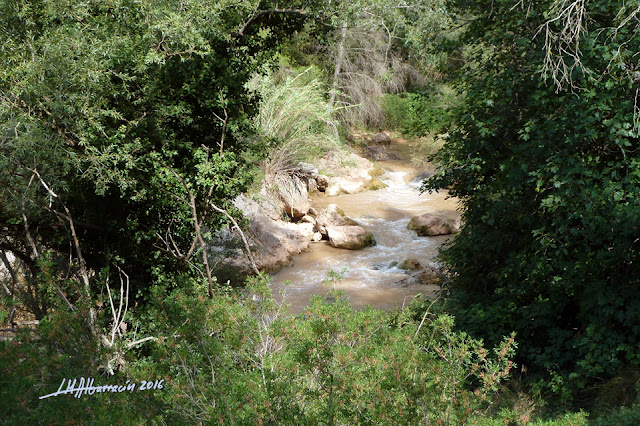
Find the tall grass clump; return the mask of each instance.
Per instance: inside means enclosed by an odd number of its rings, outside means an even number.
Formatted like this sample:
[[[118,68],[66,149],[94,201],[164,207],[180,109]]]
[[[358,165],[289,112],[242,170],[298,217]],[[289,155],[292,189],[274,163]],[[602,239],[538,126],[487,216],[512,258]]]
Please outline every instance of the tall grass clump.
[[[330,150],[339,150],[341,146],[338,135],[338,124],[333,118],[333,110],[329,106],[324,96],[325,89],[319,80],[304,78],[309,69],[293,77],[288,77],[277,83],[273,75],[257,76],[250,82],[250,89],[254,90],[260,98],[259,111],[254,120],[254,124],[260,136],[267,140],[267,154],[263,163],[264,173],[267,182],[283,175],[289,175],[296,169],[301,161],[313,162],[313,159]]]

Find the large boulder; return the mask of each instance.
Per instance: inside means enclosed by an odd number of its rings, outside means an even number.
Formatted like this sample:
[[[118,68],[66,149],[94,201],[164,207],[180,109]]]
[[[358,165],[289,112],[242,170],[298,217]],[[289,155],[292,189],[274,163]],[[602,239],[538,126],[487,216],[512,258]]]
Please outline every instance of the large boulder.
[[[306,215],[311,207],[308,196],[308,185],[300,178],[296,176],[282,176],[277,179],[276,184],[279,199],[283,210],[286,215],[293,219],[299,219]]]
[[[313,226],[307,223],[301,224],[288,223],[280,221],[275,221],[261,217],[256,217],[251,220],[250,227],[250,232],[251,244],[255,253],[254,257],[260,270],[270,273],[274,273],[284,266],[291,265],[293,255],[297,254],[307,249],[310,242],[310,238],[313,234]]]
[[[326,236],[327,234],[327,226],[355,226],[357,223],[345,215],[344,211],[335,204],[330,204],[316,216],[316,227],[317,231]]]
[[[262,271],[273,273],[283,267],[291,264],[293,255],[297,254],[307,249],[314,234],[314,225],[306,222],[298,223],[290,223],[272,219],[270,213],[270,205],[265,201],[259,202],[242,195],[234,200],[234,205],[243,212],[248,221],[248,225],[244,230],[244,234],[248,240],[256,266]],[[237,232],[226,229],[216,234],[214,242],[209,251],[215,264],[216,276],[219,282],[231,281],[232,284],[241,284],[246,276],[254,273],[243,242]]]
[[[444,219],[430,214],[424,214],[422,215],[416,216],[411,219],[407,227],[410,230],[415,230],[419,236],[429,236],[446,235],[451,234],[451,228]]]
[[[335,153],[323,157],[320,161],[320,165],[322,169],[327,171],[335,176],[328,178],[328,186],[326,187],[325,194],[331,196],[337,195],[343,193],[351,194],[361,192],[365,190],[367,184],[371,181],[372,177],[369,173],[374,170],[374,165],[368,160],[353,153],[347,155]]]
[[[387,145],[391,143],[391,138],[389,134],[385,132],[379,132],[371,137],[371,142],[377,144]]]
[[[347,249],[356,250],[375,245],[376,243],[373,235],[364,229],[358,226],[327,226],[326,228],[329,239],[329,243],[334,247]]]

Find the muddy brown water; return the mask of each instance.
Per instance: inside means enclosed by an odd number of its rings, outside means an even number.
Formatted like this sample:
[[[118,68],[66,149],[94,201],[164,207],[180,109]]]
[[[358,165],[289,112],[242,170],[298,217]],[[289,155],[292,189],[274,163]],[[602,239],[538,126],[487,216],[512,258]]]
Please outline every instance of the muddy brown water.
[[[286,302],[291,313],[301,313],[309,303],[311,295],[325,295],[331,287],[325,280],[331,270],[338,272],[345,270],[342,281],[332,283],[336,288],[345,292],[356,310],[369,305],[375,308],[392,309],[408,303],[417,293],[430,294],[437,290],[437,286],[401,283],[408,275],[392,263],[400,263],[409,258],[415,258],[425,265],[433,263],[439,246],[447,240],[448,236],[428,237],[418,237],[415,232],[406,229],[411,217],[424,213],[432,213],[452,222],[459,216],[457,199],[449,198],[446,191],[420,194],[419,188],[421,183],[420,175],[424,170],[413,166],[404,159],[377,163],[385,173],[378,178],[389,186],[383,189],[355,194],[344,194],[332,197],[316,195],[312,204],[318,211],[330,204],[336,204],[344,210],[345,214],[374,235],[377,246],[355,251],[331,247],[326,241],[311,243],[310,250],[294,257],[294,264],[283,269],[274,275],[271,287],[278,300],[282,300],[281,292],[286,292]]]

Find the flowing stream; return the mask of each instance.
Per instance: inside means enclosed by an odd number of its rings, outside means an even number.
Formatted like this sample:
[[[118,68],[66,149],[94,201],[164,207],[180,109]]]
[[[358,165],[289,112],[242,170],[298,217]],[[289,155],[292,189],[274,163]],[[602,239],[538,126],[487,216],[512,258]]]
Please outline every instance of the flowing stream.
[[[279,292],[286,291],[286,303],[290,305],[289,312],[299,313],[307,306],[311,295],[327,293],[331,285],[324,281],[331,270],[341,272],[346,268],[342,280],[332,283],[336,288],[345,291],[354,307],[361,308],[371,304],[374,308],[391,309],[409,302],[411,297],[419,293],[428,294],[438,289],[432,285],[401,283],[408,275],[396,266],[409,258],[415,258],[425,265],[433,262],[439,246],[447,240],[448,236],[428,237],[418,237],[415,232],[406,229],[411,217],[424,213],[432,213],[452,222],[459,216],[457,199],[447,199],[447,192],[420,194],[419,189],[421,183],[420,174],[423,170],[414,167],[407,161],[396,160],[377,163],[386,172],[378,178],[389,186],[383,189],[355,194],[345,194],[332,197],[316,196],[312,205],[319,211],[329,204],[336,204],[344,210],[345,214],[374,235],[377,242],[376,246],[354,251],[332,247],[325,241],[312,243],[309,250],[294,258],[294,265],[284,268],[273,277],[272,288],[278,300],[283,299]]]

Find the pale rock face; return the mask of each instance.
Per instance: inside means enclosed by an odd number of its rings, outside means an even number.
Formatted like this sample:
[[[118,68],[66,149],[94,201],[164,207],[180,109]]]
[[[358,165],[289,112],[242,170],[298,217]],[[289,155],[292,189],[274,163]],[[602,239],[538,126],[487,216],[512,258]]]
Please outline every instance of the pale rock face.
[[[316,221],[312,216],[308,215],[304,215],[300,220],[300,222],[311,223],[309,224],[315,225],[316,223]]]
[[[344,212],[335,204],[330,204],[321,212],[320,212],[316,218],[316,229],[323,235],[327,235],[326,226],[348,226],[357,225],[357,223],[351,219],[345,216]]]
[[[312,239],[315,231],[315,227],[314,224],[303,222],[299,222],[301,223],[289,224],[285,224],[286,227],[295,230],[299,232],[303,235],[310,240]]]
[[[407,227],[407,229],[416,231],[419,236],[429,236],[446,235],[451,234],[451,228],[443,219],[433,215],[427,214],[423,214],[412,218]]]
[[[370,173],[374,167],[373,163],[366,159],[352,153],[341,161],[332,158],[333,163],[345,164],[339,167],[335,164],[329,164],[324,167],[334,171],[334,174],[339,175],[328,179],[328,186],[325,191],[326,195],[333,196],[342,193],[352,194],[364,191],[367,185],[372,179]]]
[[[338,195],[343,193],[348,194],[353,194],[364,191],[366,186],[372,178],[356,177],[352,178],[338,177],[333,177],[329,179],[330,186],[325,191],[327,195],[332,196]]]
[[[287,177],[282,177],[277,180],[278,196],[284,213],[288,216],[294,219],[299,219],[307,214],[311,206],[309,200],[307,186],[303,180],[295,176],[285,176]]]
[[[326,226],[327,234],[329,238],[329,242],[333,247],[354,250],[362,249],[377,244],[371,233],[358,226]]]
[[[272,273],[287,265],[291,264],[293,255],[297,254],[307,249],[314,234],[314,225],[307,223],[289,223],[272,219],[269,214],[269,206],[251,199],[245,196],[239,196],[234,202],[235,206],[242,211],[249,220],[249,225],[244,231],[252,250],[253,256],[258,268],[264,271]],[[240,283],[244,276],[252,273],[251,265],[242,243],[240,243],[241,248],[235,248],[221,258],[217,260],[218,282],[225,282],[229,280],[235,283]],[[222,240],[222,245],[231,243],[238,235],[228,230],[218,237]],[[222,247],[212,246],[212,253],[221,251]]]

